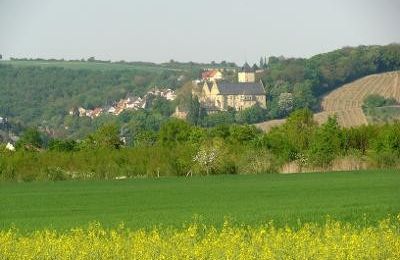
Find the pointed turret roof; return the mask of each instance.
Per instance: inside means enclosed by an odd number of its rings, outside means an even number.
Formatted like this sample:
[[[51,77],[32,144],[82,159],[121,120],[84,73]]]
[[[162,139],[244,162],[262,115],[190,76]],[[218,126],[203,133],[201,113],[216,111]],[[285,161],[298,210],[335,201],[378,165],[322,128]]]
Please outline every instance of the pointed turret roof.
[[[241,69],[241,72],[253,72],[253,70],[247,62],[245,62],[245,63]]]

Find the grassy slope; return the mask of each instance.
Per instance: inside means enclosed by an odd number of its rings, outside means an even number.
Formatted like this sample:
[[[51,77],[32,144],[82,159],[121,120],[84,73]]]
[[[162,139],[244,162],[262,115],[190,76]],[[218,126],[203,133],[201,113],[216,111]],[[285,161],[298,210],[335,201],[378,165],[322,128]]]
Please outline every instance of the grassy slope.
[[[205,223],[222,224],[225,215],[240,223],[252,224],[265,223],[272,218],[277,225],[296,225],[297,220],[322,222],[327,215],[340,220],[362,224],[364,212],[370,221],[380,220],[390,214],[394,215],[400,213],[400,171],[366,171],[362,172],[317,174],[275,175],[251,176],[227,176],[125,180],[117,181],[40,183],[0,183],[0,229],[9,227],[14,223],[19,229],[28,230],[51,226],[60,229],[85,225],[91,221],[97,220],[106,225],[114,226],[123,221],[128,226],[133,228],[148,227],[156,224],[181,226],[184,222],[190,222],[197,213]]]
[[[177,69],[170,68],[163,66],[159,65],[139,64],[120,64],[108,63],[90,62],[68,61],[1,61],[0,64],[7,64],[15,66],[29,66],[52,67],[62,67],[68,69],[82,69],[101,70],[105,71],[106,70],[131,70],[152,71],[175,70]]]
[[[138,62],[133,64],[121,64],[115,63],[93,62],[69,61],[54,61],[20,60],[13,60],[1,61],[0,59],[0,64],[6,64],[16,66],[29,66],[52,67],[62,67],[68,69],[81,69],[100,70],[104,71],[109,70],[134,70],[159,72],[168,70],[169,71],[189,71],[193,69],[200,70],[206,68],[214,68],[215,66],[208,64],[200,64],[196,63],[191,65],[186,63],[176,63],[172,64],[168,63],[157,64],[145,63]],[[233,69],[237,69],[227,66],[219,66],[220,68]]]

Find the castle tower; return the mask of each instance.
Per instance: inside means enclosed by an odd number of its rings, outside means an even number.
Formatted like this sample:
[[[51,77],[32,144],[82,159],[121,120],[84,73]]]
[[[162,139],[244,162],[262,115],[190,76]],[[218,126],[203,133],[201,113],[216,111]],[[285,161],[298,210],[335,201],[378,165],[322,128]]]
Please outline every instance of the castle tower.
[[[255,71],[251,68],[247,62],[246,62],[239,72],[238,73],[238,82],[243,82],[241,83],[248,82],[255,82]]]

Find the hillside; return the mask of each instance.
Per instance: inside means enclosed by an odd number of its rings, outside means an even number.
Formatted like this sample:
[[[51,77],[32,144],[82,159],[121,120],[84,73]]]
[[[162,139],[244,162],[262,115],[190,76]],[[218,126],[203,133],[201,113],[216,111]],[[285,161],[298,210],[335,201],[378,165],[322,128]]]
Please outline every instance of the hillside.
[[[60,137],[83,136],[100,125],[115,120],[104,116],[100,121],[71,118],[69,111],[76,108],[94,109],[98,107],[107,107],[128,96],[142,96],[150,89],[155,87],[177,89],[181,87],[187,82],[198,78],[201,70],[205,68],[236,68],[235,64],[230,62],[210,63],[178,62],[174,61],[158,64],[147,62],[128,62],[124,61],[114,62],[97,60],[92,57],[86,60],[75,60],[13,59],[9,61],[0,61],[0,116],[8,118],[10,122],[21,125],[23,129],[30,126],[39,128]],[[263,70],[258,76],[264,83],[268,96],[267,109],[255,115],[255,111],[246,111],[246,121],[239,116],[237,122],[260,122],[267,119],[283,119],[296,109],[307,108],[318,111],[319,106],[318,99],[339,87],[368,75],[400,70],[400,44],[392,44],[385,46],[369,46],[347,47],[330,52],[316,55],[308,59],[296,58],[270,57],[268,61],[262,60],[259,65]],[[206,119],[206,126],[216,125],[208,123],[215,121],[229,123],[230,113],[218,115],[223,120]],[[366,121],[360,114],[362,112],[354,108],[349,117],[357,113],[356,119],[346,119],[353,123],[357,120]],[[328,101],[327,108],[339,113],[347,112],[333,107]],[[190,92],[183,92],[184,102],[189,103]],[[329,114],[323,113],[316,117],[323,119]],[[229,77],[233,71],[227,71],[224,76]],[[130,118],[124,118],[124,123],[129,123]],[[281,120],[272,122],[279,125]]]
[[[74,61],[50,60],[11,60],[9,61],[1,61],[0,65],[1,64],[10,65],[21,67],[34,66],[38,66],[43,68],[52,67],[61,67],[67,69],[73,69],[77,70],[82,69],[86,69],[99,71],[118,70],[128,70],[155,71],[159,71],[170,70],[177,71],[181,70],[169,67],[151,63],[138,63],[140,62],[130,64],[103,62],[96,62]]]
[[[52,59],[48,60],[42,59],[17,59],[13,58],[12,60],[0,60],[0,64],[11,65],[17,67],[29,67],[33,66],[45,68],[52,67],[60,67],[65,69],[82,70],[80,69],[99,71],[125,71],[123,70],[132,71],[139,70],[137,71],[156,72],[166,72],[171,71],[185,73],[189,72],[196,76],[198,76],[201,70],[205,68],[235,69],[237,68],[236,64],[232,62],[210,63],[179,62],[173,61],[162,63],[142,62],[138,61],[134,62],[121,61],[115,62],[96,60],[89,61],[85,60],[58,60]]]
[[[336,115],[340,125],[344,127],[350,127],[368,124],[368,119],[364,114],[362,108],[363,101],[368,95],[377,94],[387,98],[394,98],[398,101],[400,101],[400,71],[397,71],[367,76],[338,88],[323,97],[321,104],[322,112],[318,113],[314,115],[315,119],[318,123],[324,123],[330,115]],[[285,120],[272,120],[257,124],[260,128],[267,131],[273,127],[281,124],[285,122]]]

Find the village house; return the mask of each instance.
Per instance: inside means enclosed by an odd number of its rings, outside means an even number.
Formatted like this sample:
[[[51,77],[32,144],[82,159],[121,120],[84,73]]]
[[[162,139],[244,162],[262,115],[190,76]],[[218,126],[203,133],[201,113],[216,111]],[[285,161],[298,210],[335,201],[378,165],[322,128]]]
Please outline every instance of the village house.
[[[223,75],[221,71],[214,69],[213,70],[209,70],[202,72],[202,80],[207,81],[212,81],[221,80],[223,79]]]
[[[208,112],[219,111],[223,111],[229,108],[233,108],[238,111],[257,105],[264,108],[266,107],[266,92],[263,83],[260,81],[255,83],[255,71],[246,63],[238,73],[238,82],[233,83],[216,81],[209,82],[205,81],[201,90],[197,95],[201,104]]]
[[[134,96],[130,96],[124,99],[120,99],[118,102],[114,102],[111,106],[104,107],[104,108],[99,107],[92,109],[86,109],[82,107],[76,108],[72,108],[68,113],[73,116],[85,117],[89,117],[93,119],[100,116],[104,113],[108,113],[117,116],[126,110],[134,110],[145,109],[149,94],[150,95],[163,97],[168,100],[172,101],[176,99],[176,94],[174,90],[168,89],[161,89],[155,88],[147,92],[143,98]]]
[[[155,88],[152,90],[147,92],[147,93],[144,98],[146,99],[147,95],[159,96],[163,97],[168,100],[171,101],[175,100],[176,98],[176,94],[174,90],[168,89],[161,89]]]

